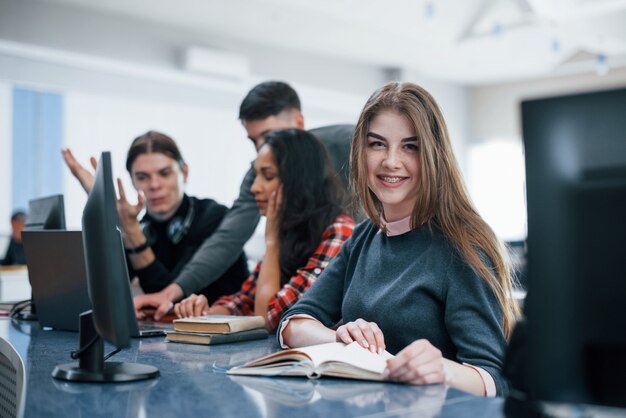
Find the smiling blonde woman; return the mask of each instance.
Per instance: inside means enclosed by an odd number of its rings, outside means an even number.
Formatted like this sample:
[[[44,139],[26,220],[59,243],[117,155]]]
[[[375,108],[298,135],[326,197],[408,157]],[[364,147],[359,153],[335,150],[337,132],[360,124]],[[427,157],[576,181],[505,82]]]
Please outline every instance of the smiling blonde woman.
[[[388,380],[417,384],[443,383],[479,395],[503,394],[507,388],[501,372],[506,343],[516,318],[517,308],[511,298],[512,280],[503,249],[492,230],[482,219],[472,205],[464,187],[441,112],[431,95],[419,86],[409,83],[390,83],[375,92],[367,102],[360,116],[352,143],[351,182],[369,219],[356,227],[352,237],[307,294],[284,315],[279,330],[279,338],[284,346],[293,347],[335,341],[347,343],[354,341],[376,353],[386,349],[397,355],[386,364]]]

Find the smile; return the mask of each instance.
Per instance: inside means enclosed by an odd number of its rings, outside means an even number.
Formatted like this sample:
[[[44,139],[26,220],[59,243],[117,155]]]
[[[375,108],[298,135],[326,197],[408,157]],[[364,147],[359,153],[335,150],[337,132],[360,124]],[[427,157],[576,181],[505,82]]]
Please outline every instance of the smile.
[[[406,177],[396,177],[382,176],[378,176],[379,178],[385,182],[390,183],[398,183],[406,179]]]

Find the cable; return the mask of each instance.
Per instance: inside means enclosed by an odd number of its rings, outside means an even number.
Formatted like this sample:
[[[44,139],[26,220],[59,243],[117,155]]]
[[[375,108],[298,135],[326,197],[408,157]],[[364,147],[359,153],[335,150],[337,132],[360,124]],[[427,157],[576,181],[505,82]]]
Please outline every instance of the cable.
[[[104,361],[105,361],[114,355],[120,352],[121,350],[121,348],[117,348],[108,354],[104,357]]]
[[[70,355],[72,359],[77,359],[87,350],[94,344],[95,344],[100,336],[97,335],[84,346],[75,351],[72,351]],[[104,356],[103,361],[107,360],[114,355],[120,352],[122,348],[116,348],[116,349]]]
[[[15,303],[10,310],[10,317],[15,318],[26,308],[32,305],[32,299],[28,299],[26,300],[20,301]]]
[[[95,343],[96,343],[99,337],[101,336],[97,335],[96,335],[84,346],[75,351],[72,351],[70,355],[72,359],[77,359],[88,349]]]

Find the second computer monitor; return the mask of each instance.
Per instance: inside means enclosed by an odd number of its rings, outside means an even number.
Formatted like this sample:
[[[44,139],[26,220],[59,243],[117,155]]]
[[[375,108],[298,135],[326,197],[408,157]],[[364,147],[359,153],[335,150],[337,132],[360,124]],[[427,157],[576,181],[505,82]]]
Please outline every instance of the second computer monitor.
[[[26,219],[25,229],[32,230],[39,230],[43,229],[56,230],[61,230],[66,229],[63,194],[54,195],[33,199],[29,201],[29,212]]]

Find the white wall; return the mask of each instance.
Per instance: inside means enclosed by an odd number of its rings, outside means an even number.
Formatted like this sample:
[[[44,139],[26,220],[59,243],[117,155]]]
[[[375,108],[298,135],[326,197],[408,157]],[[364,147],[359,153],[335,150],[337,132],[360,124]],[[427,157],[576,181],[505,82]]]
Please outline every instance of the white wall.
[[[133,190],[125,168],[125,159],[130,140],[149,130],[157,130],[167,134],[176,140],[190,168],[187,191],[191,195],[206,196],[228,205],[236,198],[241,180],[255,154],[236,118],[234,110],[226,111],[205,107],[104,96],[79,92],[71,92],[66,95],[65,106],[65,145],[71,148],[75,156],[86,164],[90,155],[98,156],[101,150],[111,150],[113,155],[114,174],[122,178],[126,192]],[[70,173],[66,171],[64,187],[68,210],[68,225],[80,227],[80,216],[86,199],[85,194]]]
[[[593,74],[555,77],[546,79],[473,88],[469,90],[471,129],[471,133],[467,144],[468,172],[468,187],[479,211],[501,237],[512,240],[524,239],[526,235],[525,180],[521,125],[520,103],[525,99],[529,99],[617,88],[626,86],[626,70],[613,70],[605,76]]]
[[[472,121],[471,132],[471,142],[479,142],[497,139],[517,141],[521,141],[521,131],[519,106],[522,100],[618,88],[626,86],[626,69],[616,69],[603,76],[592,74],[556,77],[540,80],[503,84],[473,88],[469,89],[470,105],[470,117]]]
[[[407,72],[405,76],[407,81],[415,82],[427,90],[436,100],[444,116],[448,129],[453,148],[458,162],[461,168],[462,172],[466,173],[467,163],[467,153],[466,144],[469,140],[470,127],[469,110],[469,89],[465,86],[450,84],[427,78],[416,73]]]

